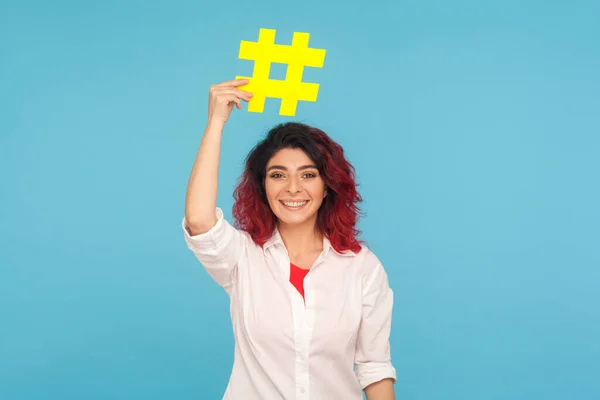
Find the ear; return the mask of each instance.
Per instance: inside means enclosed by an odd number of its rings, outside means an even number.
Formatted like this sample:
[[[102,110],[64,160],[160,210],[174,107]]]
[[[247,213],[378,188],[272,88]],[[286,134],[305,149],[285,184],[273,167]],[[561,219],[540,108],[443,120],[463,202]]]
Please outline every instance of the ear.
[[[327,193],[327,188],[325,188],[323,198],[325,198],[327,196],[328,192]]]

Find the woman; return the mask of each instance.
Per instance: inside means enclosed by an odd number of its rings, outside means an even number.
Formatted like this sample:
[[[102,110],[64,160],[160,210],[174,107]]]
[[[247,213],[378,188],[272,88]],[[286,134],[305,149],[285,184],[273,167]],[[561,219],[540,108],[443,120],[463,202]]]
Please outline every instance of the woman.
[[[249,101],[253,94],[239,89],[248,80],[232,80],[210,87],[208,122],[190,176],[182,225],[187,245],[214,280],[228,293],[235,341],[234,365],[223,399],[244,400],[304,399],[309,400],[361,400],[363,390],[369,400],[394,400],[395,370],[390,360],[389,339],[393,298],[384,269],[375,255],[356,239],[357,203],[362,200],[356,189],[353,168],[345,159],[342,148],[320,130],[301,124],[289,123],[276,126],[248,155],[245,171],[235,192],[234,216],[236,228],[224,219],[222,210],[216,206],[218,171],[221,135],[234,104],[241,110],[241,101]]]

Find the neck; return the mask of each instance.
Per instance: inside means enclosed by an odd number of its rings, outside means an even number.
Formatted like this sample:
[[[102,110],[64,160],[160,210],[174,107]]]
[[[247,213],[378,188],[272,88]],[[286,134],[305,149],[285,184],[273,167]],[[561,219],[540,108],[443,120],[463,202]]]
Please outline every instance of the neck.
[[[317,230],[315,222],[302,225],[295,225],[291,226],[284,224],[279,224],[278,229],[285,246],[290,256],[292,257],[299,255],[322,251],[323,247],[323,235]]]

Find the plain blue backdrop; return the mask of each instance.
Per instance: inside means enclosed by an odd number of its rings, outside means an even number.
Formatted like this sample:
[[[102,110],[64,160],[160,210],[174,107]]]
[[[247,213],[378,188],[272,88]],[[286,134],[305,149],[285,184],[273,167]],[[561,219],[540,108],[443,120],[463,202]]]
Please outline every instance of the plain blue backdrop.
[[[445,1],[434,0],[349,2],[345,1],[100,1],[1,1],[0,16],[0,400],[221,399],[234,357],[227,298],[186,248],[181,227],[188,176],[206,123],[208,85],[252,73],[252,62],[237,59],[240,40],[256,40],[259,28],[277,29],[277,43],[290,44],[293,31],[310,32],[310,46],[327,49],[324,68],[306,70],[304,79],[321,84],[317,103],[299,103],[296,117],[278,116],[279,100],[269,99],[263,114],[235,110],[224,132],[218,203],[231,218],[232,192],[247,152],[276,122],[295,120],[317,125],[342,144],[358,172],[365,216],[359,224],[365,238],[384,264],[396,295],[391,342],[393,361],[398,372],[397,398],[425,400],[591,400],[600,398],[600,7],[597,1]]]

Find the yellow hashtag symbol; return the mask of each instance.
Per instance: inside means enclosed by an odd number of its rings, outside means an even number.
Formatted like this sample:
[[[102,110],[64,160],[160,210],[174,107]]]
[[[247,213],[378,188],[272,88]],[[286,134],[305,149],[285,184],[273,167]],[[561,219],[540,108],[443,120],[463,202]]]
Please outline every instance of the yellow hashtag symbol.
[[[310,35],[306,33],[294,32],[291,46],[287,45],[275,44],[275,30],[260,28],[258,42],[241,41],[239,59],[254,60],[254,68],[252,77],[237,76],[236,79],[249,79],[249,83],[241,88],[254,94],[248,105],[248,112],[263,112],[265,103],[267,97],[281,99],[280,115],[295,116],[298,101],[316,101],[320,84],[302,82],[303,67],[323,67],[326,50],[309,48],[308,44]],[[278,63],[287,64],[287,70],[285,80],[269,79],[271,63]]]

